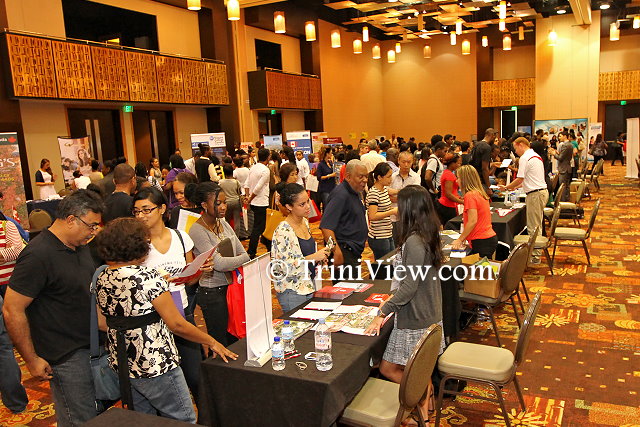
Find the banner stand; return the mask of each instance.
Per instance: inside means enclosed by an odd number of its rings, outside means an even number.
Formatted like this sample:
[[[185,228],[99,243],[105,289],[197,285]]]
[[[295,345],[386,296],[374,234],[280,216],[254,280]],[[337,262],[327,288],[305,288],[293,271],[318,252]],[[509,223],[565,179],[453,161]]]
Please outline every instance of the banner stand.
[[[273,330],[272,311],[271,280],[267,273],[270,266],[270,253],[266,253],[243,265],[246,322],[247,359],[243,366],[252,367],[263,367],[271,358],[271,344],[275,335]]]

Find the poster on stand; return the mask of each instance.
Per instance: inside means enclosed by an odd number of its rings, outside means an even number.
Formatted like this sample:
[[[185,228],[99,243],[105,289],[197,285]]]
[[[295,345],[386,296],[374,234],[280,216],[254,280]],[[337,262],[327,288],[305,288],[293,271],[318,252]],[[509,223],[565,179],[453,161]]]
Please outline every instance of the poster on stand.
[[[601,122],[597,122],[595,123],[590,123],[589,126],[587,149],[587,153],[591,148],[596,139],[598,134],[602,134],[603,126]],[[588,159],[593,160],[593,156],[588,154]]]
[[[283,142],[282,135],[264,135],[263,138],[264,144],[264,148],[266,148],[270,150],[274,150],[278,151],[282,150],[282,146]]]
[[[311,132],[307,130],[304,131],[286,132],[287,144],[295,151],[293,152],[302,151],[303,153],[306,160],[312,151],[312,145]]]
[[[91,172],[91,156],[89,136],[78,138],[58,137],[59,143],[64,181],[68,184],[73,180],[73,172],[79,170],[84,176],[88,176]]]
[[[319,150],[323,145],[324,138],[328,138],[328,133],[326,132],[313,132],[311,133],[312,143],[312,150],[317,153]]]
[[[11,133],[0,133],[0,190],[3,194],[3,198],[0,202],[0,208],[6,217],[11,217],[23,224],[27,224],[27,216],[26,200],[18,142],[17,133],[13,132]]]
[[[639,178],[638,166],[636,162],[639,158],[640,150],[640,118],[627,118],[626,121],[627,128],[626,129],[627,136],[626,143],[626,178],[637,179]]]
[[[588,121],[585,117],[584,119],[569,119],[547,120],[535,120],[534,125],[535,130],[541,129],[545,132],[548,132],[550,136],[554,133],[556,135],[565,128],[569,131],[573,129],[576,135],[577,135],[580,131],[585,138],[588,127]]]
[[[191,134],[191,140],[192,150],[197,150],[193,152],[195,153],[199,149],[197,144],[202,143],[208,144],[211,148],[213,154],[221,160],[225,156],[226,148],[226,139],[224,131],[219,133]]]
[[[270,255],[268,253],[248,262],[243,265],[246,324],[246,328],[247,360],[255,360],[260,358],[269,351],[274,337],[272,318],[272,309],[271,282],[270,277],[267,273],[270,266]]]

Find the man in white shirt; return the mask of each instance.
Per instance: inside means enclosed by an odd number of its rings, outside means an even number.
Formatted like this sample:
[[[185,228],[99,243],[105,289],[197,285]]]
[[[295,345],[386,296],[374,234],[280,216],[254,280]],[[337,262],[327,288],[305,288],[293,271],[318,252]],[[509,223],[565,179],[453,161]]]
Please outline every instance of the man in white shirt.
[[[244,164],[245,160],[241,157],[236,157],[233,161],[236,168],[234,169],[233,176],[239,183],[242,189],[244,187],[249,174],[249,168],[245,167]]]
[[[194,175],[196,175],[195,162],[200,158],[200,154],[198,151],[194,156],[184,161],[185,167],[186,169]]]
[[[296,151],[296,163],[298,170],[298,178],[297,183],[304,187],[306,178],[310,172],[310,167],[306,159],[305,159],[302,151]]]
[[[266,211],[269,205],[269,184],[270,172],[267,166],[270,154],[269,150],[265,148],[258,149],[258,163],[252,166],[244,186],[245,190],[251,210],[254,216],[254,221],[249,244],[247,252],[251,259],[256,257],[257,248],[260,237],[265,230],[266,222]]]
[[[530,141],[523,137],[519,137],[512,143],[516,154],[520,156],[517,178],[507,186],[500,186],[501,190],[505,190],[509,191],[514,190],[522,186],[526,196],[526,202],[527,228],[528,232],[532,233],[536,227],[542,227],[543,210],[548,201],[549,195],[545,180],[544,165],[542,159],[534,150],[530,148]],[[539,259],[540,254],[540,250],[534,250],[534,260]]]
[[[397,172],[394,172],[391,177],[391,183],[388,189],[392,202],[391,208],[397,207],[397,193],[402,189],[409,185],[420,185],[420,178],[419,174],[411,169],[414,161],[414,156],[408,151],[399,152],[398,163],[399,167]],[[396,215],[392,215],[391,218],[393,230],[392,229],[394,241],[398,244],[398,219]]]
[[[375,140],[371,140],[368,144],[369,152],[365,154],[361,155],[360,160],[365,164],[368,173],[372,172],[377,165],[378,164],[386,161],[385,157],[384,157],[378,153],[378,146]]]

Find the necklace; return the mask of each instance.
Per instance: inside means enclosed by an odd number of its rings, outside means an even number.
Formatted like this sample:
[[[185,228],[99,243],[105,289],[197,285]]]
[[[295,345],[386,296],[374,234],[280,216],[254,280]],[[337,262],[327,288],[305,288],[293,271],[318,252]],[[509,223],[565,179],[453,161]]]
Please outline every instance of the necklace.
[[[206,226],[208,230],[209,230],[215,235],[219,238],[221,233],[219,232],[221,228],[219,221],[216,218],[216,222],[215,224],[217,231],[206,221],[204,217],[201,217],[202,220]]]
[[[286,220],[288,224],[289,223],[293,229],[296,235],[297,236],[306,239],[310,238],[310,235],[309,231],[308,230],[304,225],[304,221],[301,220],[299,223],[294,223],[292,219],[290,218]],[[308,235],[309,237],[306,237]]]

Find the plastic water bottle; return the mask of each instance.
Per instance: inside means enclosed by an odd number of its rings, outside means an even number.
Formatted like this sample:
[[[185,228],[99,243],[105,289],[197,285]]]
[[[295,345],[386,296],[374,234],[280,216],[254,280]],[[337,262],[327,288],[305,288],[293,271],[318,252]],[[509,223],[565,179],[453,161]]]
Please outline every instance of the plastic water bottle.
[[[331,334],[328,329],[329,329],[325,322],[325,319],[320,319],[316,329],[315,334],[316,368],[320,371],[327,371],[331,369],[333,365],[331,353]]]
[[[274,370],[279,371],[284,369],[285,367],[284,353],[284,349],[283,345],[280,340],[280,337],[275,336],[274,341],[272,348],[272,366]]]
[[[292,352],[295,350],[294,339],[294,332],[289,320],[284,320],[284,324],[281,331],[283,345],[285,353]]]

